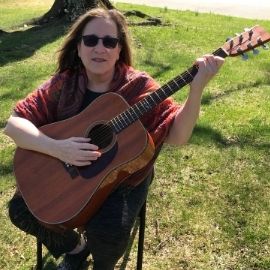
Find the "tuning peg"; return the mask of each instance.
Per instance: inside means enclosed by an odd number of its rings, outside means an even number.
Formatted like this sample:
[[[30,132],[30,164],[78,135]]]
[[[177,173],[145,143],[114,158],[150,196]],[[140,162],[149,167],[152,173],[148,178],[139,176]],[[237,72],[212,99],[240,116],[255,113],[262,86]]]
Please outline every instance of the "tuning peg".
[[[254,56],[255,55],[259,54],[259,50],[254,48],[253,47],[251,42],[250,41],[247,45],[247,49],[248,48],[253,51]]]
[[[242,34],[240,34],[239,37],[239,43],[241,44],[242,43],[244,38]]]
[[[231,50],[233,48],[234,42],[233,38],[232,37],[228,37],[226,40],[226,42],[229,42],[230,48]]]
[[[253,34],[253,29],[251,28],[244,28],[244,31],[249,33],[249,36],[252,36]]]
[[[258,55],[260,51],[259,50],[254,48],[253,50],[252,50],[254,55]]]
[[[269,46],[267,44],[263,44],[261,45],[264,50],[268,50],[269,48]]]
[[[249,57],[248,56],[246,53],[242,53],[241,56],[242,56],[242,60],[247,61]]]
[[[266,44],[264,44],[261,37],[258,37],[257,41],[259,45],[261,45],[264,50],[268,50],[269,48],[270,47]]]
[[[237,50],[238,53],[240,53],[238,54],[242,56],[242,60],[244,60],[244,61],[248,60],[248,55],[247,54],[243,52],[243,50],[239,47]]]

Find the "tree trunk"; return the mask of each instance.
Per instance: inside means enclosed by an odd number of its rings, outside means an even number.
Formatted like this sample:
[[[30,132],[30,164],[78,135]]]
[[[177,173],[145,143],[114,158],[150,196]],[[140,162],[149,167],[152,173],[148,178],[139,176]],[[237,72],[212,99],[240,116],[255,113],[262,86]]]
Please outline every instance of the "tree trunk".
[[[43,24],[53,20],[62,18],[64,17],[70,22],[74,21],[77,17],[86,12],[85,11],[98,6],[102,6],[112,10],[114,7],[109,0],[55,0],[50,10],[44,15],[40,18],[34,20],[34,23],[39,24]],[[154,18],[139,11],[132,10],[125,13],[124,15],[128,17],[136,16],[144,19],[140,22],[134,22],[130,21],[129,24],[140,25],[161,25],[162,23],[159,18]]]
[[[41,24],[46,23],[52,20],[64,17],[66,17],[68,21],[73,21],[87,10],[99,6],[97,5],[103,6],[109,9],[115,8],[114,7],[110,2],[110,0],[55,0],[50,10],[40,18],[37,22]]]

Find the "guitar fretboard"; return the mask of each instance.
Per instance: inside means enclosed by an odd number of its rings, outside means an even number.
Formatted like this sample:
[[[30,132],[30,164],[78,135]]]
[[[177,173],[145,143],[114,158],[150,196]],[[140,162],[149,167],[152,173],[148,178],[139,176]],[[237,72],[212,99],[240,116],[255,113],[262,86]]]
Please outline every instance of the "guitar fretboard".
[[[163,101],[180,89],[191,82],[194,78],[198,71],[198,66],[194,65],[181,74],[177,76],[161,87],[154,92],[151,93],[147,96],[120,114],[115,117],[108,123],[116,134],[120,132],[139,119],[146,113],[152,110],[156,106]],[[228,56],[226,52],[221,48],[220,48],[214,52],[213,55],[219,56],[224,58]]]

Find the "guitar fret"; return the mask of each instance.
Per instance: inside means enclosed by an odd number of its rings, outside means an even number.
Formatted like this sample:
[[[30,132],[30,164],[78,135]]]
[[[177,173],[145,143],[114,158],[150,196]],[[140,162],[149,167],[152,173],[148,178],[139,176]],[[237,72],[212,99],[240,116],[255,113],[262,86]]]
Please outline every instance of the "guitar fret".
[[[189,74],[192,79],[193,79],[193,77],[191,73],[190,74],[189,70],[185,71]]]
[[[119,133],[121,131],[121,127],[118,126],[118,123],[115,118],[111,120],[111,124],[112,123],[114,128],[117,133]]]
[[[164,96],[164,99],[168,97],[168,96],[165,90],[163,89],[165,88],[160,88],[161,94],[165,95]],[[163,101],[163,98],[162,99]]]
[[[149,96],[154,103],[156,103],[153,97],[152,98],[152,94],[150,95]]]
[[[135,106],[138,114],[138,115],[142,115],[141,114],[139,106],[141,104],[138,103],[134,105],[134,108]]]
[[[181,76],[180,77],[179,76],[180,80],[184,81],[185,84],[187,84],[189,83],[185,81],[187,80],[183,79],[185,78]]]
[[[112,120],[108,122],[108,125],[116,132],[117,132],[117,128],[114,122],[114,119],[112,119]]]
[[[116,119],[117,122],[119,127],[120,127],[120,131],[121,130],[124,128],[123,124],[121,120],[121,114],[117,116]]]
[[[128,124],[127,119],[125,112],[122,113],[122,118],[125,125]]]
[[[117,124],[119,128],[119,131],[123,130],[122,129],[121,124],[120,126],[121,123],[119,119],[119,117],[117,117],[116,120]]]
[[[179,83],[177,81],[176,83],[175,77],[172,81],[174,82],[177,87],[179,87]]]
[[[132,117],[132,115],[131,115],[129,110],[128,109],[125,113],[125,115],[127,122],[128,125],[132,124],[134,121]]]
[[[145,104],[145,100],[142,100],[140,103],[141,107],[143,110],[143,112],[147,112],[147,105]]]
[[[124,125],[125,121],[125,118],[124,120],[123,114],[121,114],[119,115],[120,121],[121,126],[122,124],[122,129],[126,128],[125,127],[125,123]]]
[[[137,116],[133,108],[134,107],[130,107],[127,112],[130,116],[132,118],[132,122],[136,121],[137,120],[136,116]]]
[[[162,99],[159,95],[157,91],[152,94],[156,94],[154,95],[160,100],[158,101],[162,101]]]
[[[146,108],[143,103],[145,101],[143,100],[139,102],[138,105],[141,106],[143,112],[147,112]]]
[[[148,102],[147,98],[144,100],[146,104],[146,108],[147,110],[151,108],[152,107],[150,103]]]
[[[167,86],[170,90],[173,94],[174,93],[173,89],[171,87],[169,82],[167,85]]]

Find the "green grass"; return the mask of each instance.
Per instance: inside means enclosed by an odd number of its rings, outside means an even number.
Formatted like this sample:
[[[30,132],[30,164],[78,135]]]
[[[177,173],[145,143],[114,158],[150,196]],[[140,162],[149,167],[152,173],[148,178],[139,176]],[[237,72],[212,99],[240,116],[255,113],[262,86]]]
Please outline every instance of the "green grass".
[[[144,268],[148,270],[162,269],[185,270],[263,270],[270,269],[270,143],[270,74],[269,51],[262,50],[259,56],[250,55],[250,60],[245,62],[238,57],[227,59],[221,71],[207,87],[203,97],[201,115],[189,144],[178,149],[165,146],[157,162],[156,175],[149,194],[144,260]],[[162,84],[182,72],[191,65],[197,57],[213,51],[222,45],[227,37],[248,27],[258,24],[270,30],[270,21],[253,20],[184,11],[175,11],[164,8],[152,8],[144,6],[117,4],[121,10],[138,10],[162,19],[164,26],[131,26],[133,40],[136,68],[147,71]],[[1,28],[10,34],[0,34],[0,94],[1,104],[0,127],[2,131],[15,103],[53,74],[55,66],[55,53],[60,45],[67,27],[63,25],[51,25],[39,28],[29,26],[22,29],[16,27],[25,21],[42,14],[49,8],[51,1],[39,1],[40,5],[22,8],[16,5],[17,1],[0,0]],[[1,159],[0,172],[0,212],[1,230],[0,269],[29,269],[35,262],[35,243],[33,239],[13,227],[7,216],[7,203],[13,193],[15,183],[12,171],[12,160],[15,147],[11,140],[0,132],[0,155]],[[173,96],[179,102],[183,102],[187,94],[187,87]],[[134,269],[136,250],[133,246],[127,269]]]

